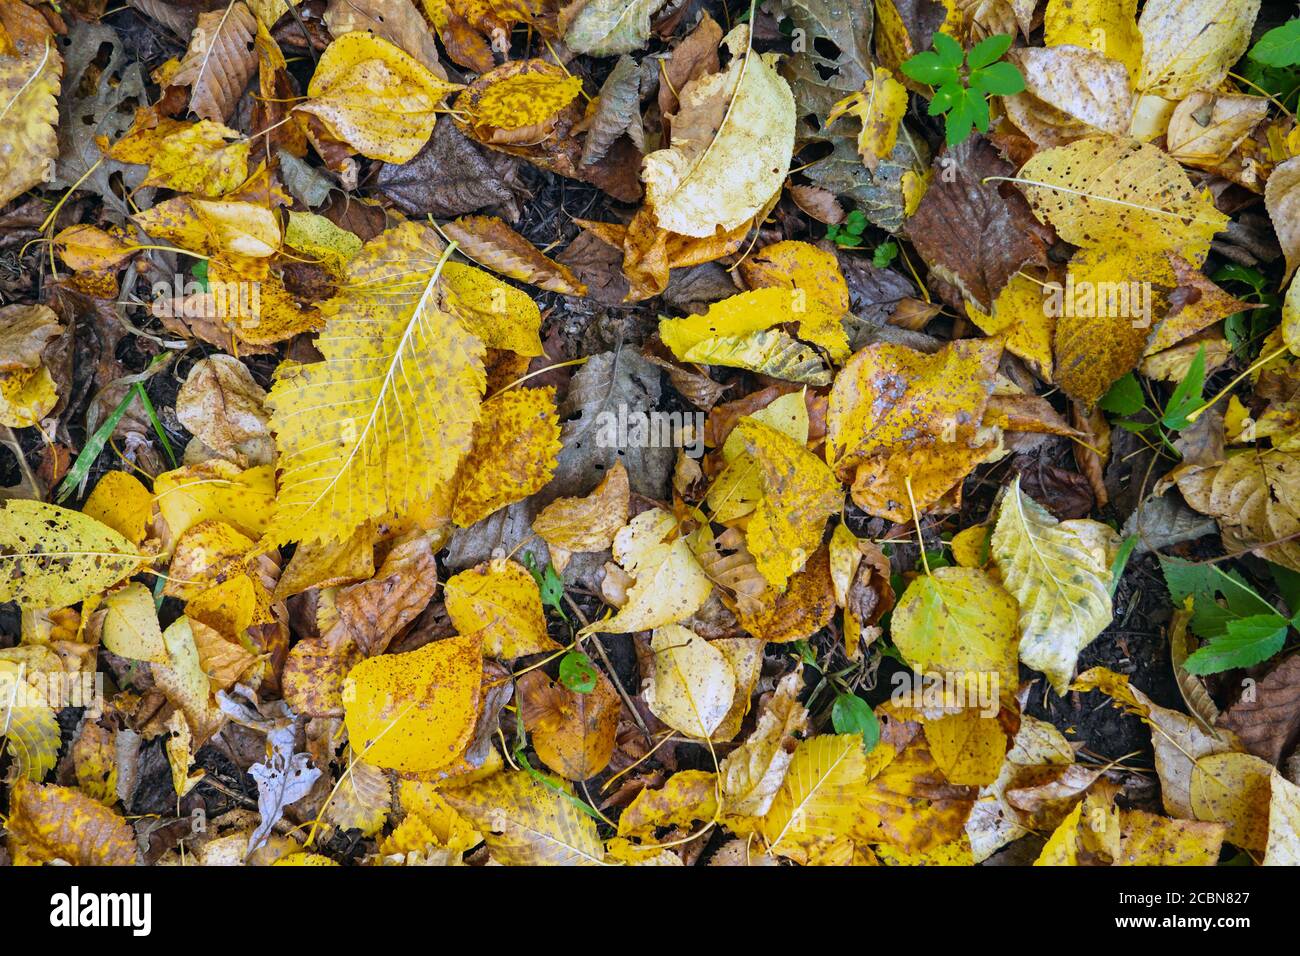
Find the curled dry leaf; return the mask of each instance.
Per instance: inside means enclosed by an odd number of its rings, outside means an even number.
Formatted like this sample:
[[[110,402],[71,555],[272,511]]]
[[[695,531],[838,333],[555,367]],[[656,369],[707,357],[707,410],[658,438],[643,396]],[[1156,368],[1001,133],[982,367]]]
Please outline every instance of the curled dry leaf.
[[[568,268],[548,258],[500,219],[492,216],[472,216],[457,219],[443,226],[442,231],[449,239],[458,243],[461,252],[478,263],[496,272],[541,288],[566,295],[581,296],[586,294],[586,288]]]
[[[616,533],[628,523],[630,489],[627,469],[617,460],[606,476],[589,495],[579,498],[560,498],[545,507],[533,521],[533,529],[551,548],[571,552],[598,552],[612,546]]]

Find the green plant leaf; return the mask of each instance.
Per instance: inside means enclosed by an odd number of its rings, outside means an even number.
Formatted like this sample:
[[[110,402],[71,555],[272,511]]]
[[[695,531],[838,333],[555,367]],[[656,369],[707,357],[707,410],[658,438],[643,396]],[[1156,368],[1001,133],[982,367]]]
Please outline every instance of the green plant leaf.
[[[908,77],[921,83],[933,86],[957,81],[958,77],[957,65],[945,65],[936,53],[927,51],[916,55],[901,64],[902,72]]]
[[[932,37],[933,49],[940,63],[946,67],[956,70],[961,66],[964,56],[961,45],[953,38],[945,34],[935,33]]]
[[[973,70],[985,67],[1001,58],[1010,48],[1013,38],[1008,34],[1001,34],[988,37],[975,45],[969,52],[966,59],[969,67]]]
[[[836,734],[860,734],[863,739],[865,752],[871,752],[880,741],[880,728],[879,723],[870,705],[863,699],[853,694],[841,693],[836,698],[832,707],[832,724]]]
[[[1300,19],[1295,19],[1266,32],[1247,54],[1250,59],[1270,67],[1286,67],[1300,64]]]
[[[1174,430],[1182,430],[1191,424],[1187,417],[1203,403],[1206,359],[1205,346],[1201,345],[1191,363],[1187,374],[1176,388],[1162,417],[1162,423],[1167,427]]]
[[[562,685],[575,693],[586,694],[595,690],[598,678],[596,667],[589,657],[581,651],[574,650],[567,653],[561,660],[559,668],[559,679]]]
[[[1205,675],[1254,665],[1270,658],[1282,650],[1288,631],[1288,622],[1278,613],[1254,615],[1229,621],[1225,634],[1211,639],[1209,643],[1189,656],[1184,663],[1185,669],[1192,674]]]
[[[1134,374],[1130,372],[1116,381],[1097,403],[1102,410],[1118,415],[1131,416],[1145,408],[1145,397],[1142,389]]]
[[[988,94],[1006,96],[1022,92],[1026,89],[1024,78],[1017,68],[1009,62],[1000,62],[972,72],[970,82],[971,89],[978,89]]]

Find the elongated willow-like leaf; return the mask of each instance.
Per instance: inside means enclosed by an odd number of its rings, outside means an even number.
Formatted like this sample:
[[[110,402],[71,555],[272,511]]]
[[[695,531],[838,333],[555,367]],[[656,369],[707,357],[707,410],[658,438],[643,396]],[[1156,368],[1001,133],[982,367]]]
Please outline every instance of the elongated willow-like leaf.
[[[485,384],[482,341],[443,308],[441,242],[428,227],[407,222],[372,239],[350,264],[348,282],[338,295],[321,306],[327,324],[317,343],[326,360],[309,365],[283,366],[269,397],[281,468],[275,516],[268,534],[275,541],[342,540],[368,519],[449,504],[449,482],[470,446]]]

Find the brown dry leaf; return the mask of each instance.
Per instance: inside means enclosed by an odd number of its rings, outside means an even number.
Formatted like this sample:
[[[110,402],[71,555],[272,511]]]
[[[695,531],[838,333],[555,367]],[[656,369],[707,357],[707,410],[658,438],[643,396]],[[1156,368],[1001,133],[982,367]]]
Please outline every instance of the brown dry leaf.
[[[1246,751],[1277,766],[1300,728],[1300,656],[1293,655],[1282,660],[1261,679],[1250,685],[1250,694],[1245,693],[1220,716],[1219,725],[1236,734]]]
[[[77,790],[67,787],[32,783],[21,777],[11,786],[7,820],[8,846],[15,864],[38,865],[59,861],[75,866],[131,866],[137,863],[136,844],[133,831],[121,816]]]
[[[605,769],[613,755],[621,705],[617,692],[603,672],[597,669],[596,685],[590,692],[580,693],[552,681],[539,670],[530,671],[518,681],[518,702],[525,726],[534,748],[547,767],[569,780],[580,781],[589,779]]]
[[[258,23],[242,0],[234,0],[224,9],[200,14],[185,55],[176,71],[170,78],[170,86],[190,86],[189,106],[193,112],[205,119],[221,123],[230,118],[241,95],[257,68],[258,62],[254,39]]]
[[[808,712],[797,699],[804,685],[801,666],[781,680],[773,694],[763,707],[754,730],[742,745],[733,750],[719,765],[719,781],[727,814],[757,817],[765,815],[783,782],[798,742],[797,734],[803,734],[807,728]]]
[[[334,599],[339,618],[333,628],[340,633],[326,636],[328,640],[337,641],[345,633],[368,656],[382,654],[395,637],[421,613],[432,598],[437,582],[437,568],[430,538],[426,534],[416,532],[396,541],[372,580],[342,588]]]
[[[550,291],[572,296],[585,296],[588,290],[567,267],[547,257],[499,218],[491,216],[471,216],[459,218],[441,227],[448,239],[458,243],[460,252],[481,265],[498,273]]]
[[[271,464],[274,456],[274,444],[269,428],[270,415],[265,406],[266,392],[256,382],[244,364],[230,355],[215,354],[193,365],[176,398],[176,414],[181,423],[197,438],[210,448],[229,458],[242,467]]]

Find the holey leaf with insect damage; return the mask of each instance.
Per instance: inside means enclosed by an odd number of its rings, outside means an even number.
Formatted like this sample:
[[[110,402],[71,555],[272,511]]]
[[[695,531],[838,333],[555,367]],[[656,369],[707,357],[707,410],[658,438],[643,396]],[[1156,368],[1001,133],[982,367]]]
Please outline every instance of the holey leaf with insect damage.
[[[23,609],[63,608],[101,592],[139,570],[149,559],[140,555],[134,546],[117,532],[87,515],[43,502],[15,499],[0,502],[0,601],[14,601]]]
[[[1158,147],[1104,134],[1077,140],[1069,145],[1039,152],[1022,167],[1016,179],[1038,219],[1055,227],[1061,238],[1082,247],[1132,250],[1147,253],[1177,252],[1195,265],[1203,263],[1213,236],[1228,225],[1228,217],[1218,211],[1208,191],[1197,191],[1181,166]]]
[[[750,50],[748,25],[735,28],[724,40],[733,58],[726,71],[708,74],[685,85],[680,92],[680,108],[672,124],[672,146],[646,155],[642,170],[648,202],[653,206],[660,227],[683,236],[712,237],[719,225],[729,231],[751,219],[781,187],[790,164],[795,132],[795,106],[790,87],[774,70],[771,55],[757,55]]]
[[[1072,676],[1079,652],[1105,629],[1112,619],[1111,564],[1119,543],[1117,534],[1106,525],[1087,519],[1058,521],[1046,509],[1022,492],[1018,477],[1008,488],[1001,503],[991,545],[993,558],[1007,588],[1020,604],[1020,660],[1047,675],[1057,693],[1063,694]]]
[[[282,364],[268,399],[281,465],[275,516],[268,533],[274,541],[343,540],[366,520],[450,499],[448,483],[470,447],[485,383],[482,342],[444,309],[439,240],[429,227],[407,222],[372,239],[349,265],[348,278],[338,295],[321,305],[327,325],[316,343],[326,360],[308,365]]]

